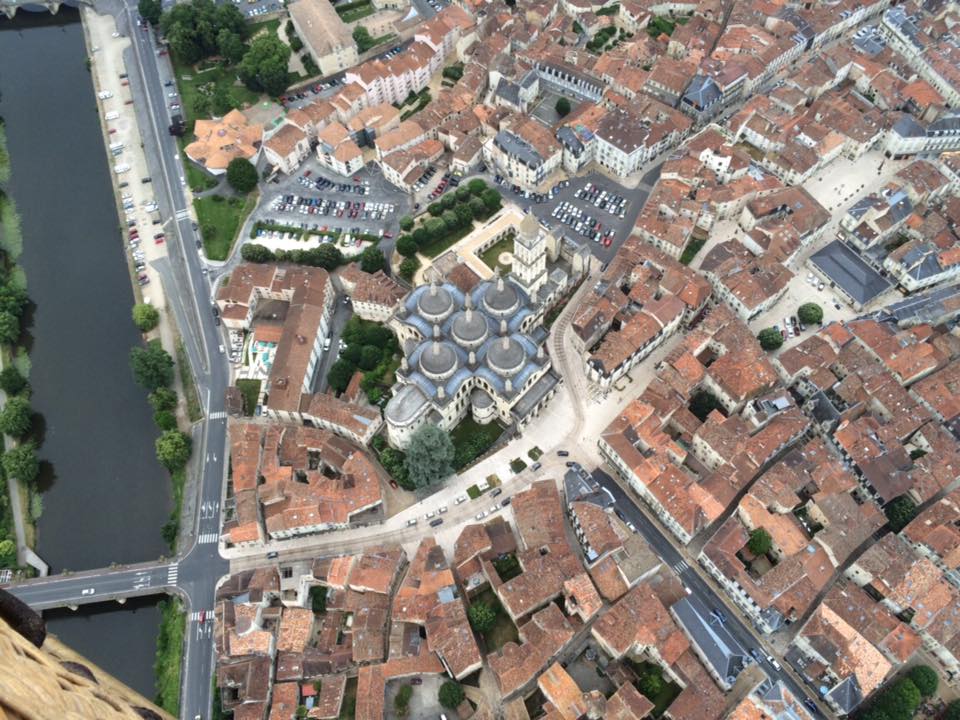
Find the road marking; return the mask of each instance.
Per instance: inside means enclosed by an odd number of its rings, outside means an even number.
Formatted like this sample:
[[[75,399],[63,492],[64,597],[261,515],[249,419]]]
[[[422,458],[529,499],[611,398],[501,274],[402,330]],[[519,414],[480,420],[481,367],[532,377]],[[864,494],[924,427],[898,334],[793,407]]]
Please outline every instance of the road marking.
[[[188,209],[183,209],[175,213],[176,219],[180,221],[188,219],[190,217]]]
[[[174,586],[177,582],[178,576],[178,565],[174,564],[168,568],[167,579],[167,583]]]
[[[212,620],[214,611],[212,610],[199,611],[195,611],[191,613],[189,618],[190,622],[199,622],[201,613],[204,612],[206,613],[205,618],[207,620]]]
[[[208,415],[209,420],[213,420],[226,419],[227,415],[226,411],[216,411]]]
[[[682,560],[673,565],[674,570],[677,574],[681,574],[685,572],[690,569],[689,565],[684,561]]]
[[[198,543],[203,544],[207,544],[214,543],[218,542],[219,538],[219,534],[215,532],[213,533],[205,533],[200,535],[198,539]]]

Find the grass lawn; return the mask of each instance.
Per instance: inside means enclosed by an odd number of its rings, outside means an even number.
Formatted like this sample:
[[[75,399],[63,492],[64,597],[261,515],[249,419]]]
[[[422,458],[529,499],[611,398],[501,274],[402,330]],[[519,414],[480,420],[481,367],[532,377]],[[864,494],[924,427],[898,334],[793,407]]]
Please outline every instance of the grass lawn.
[[[261,381],[256,379],[238,379],[236,384],[244,396],[244,412],[245,416],[249,417],[253,416],[256,406],[261,386]]]
[[[521,458],[515,458],[510,461],[510,467],[512,471],[515,475],[519,473],[526,469],[527,465]]]
[[[483,636],[487,652],[494,652],[500,649],[508,642],[519,643],[519,635],[516,627],[501,605],[493,591],[488,588],[473,599],[473,603],[479,602],[487,605],[495,610],[497,621],[493,628]]]
[[[706,242],[706,238],[700,239],[695,238],[688,243],[680,257],[680,264],[689,265],[703,247]]]
[[[471,499],[476,499],[482,494],[476,484],[469,486],[466,490],[467,495]]]
[[[663,678],[661,668],[651,663],[645,662],[638,663],[627,660],[639,677],[646,675],[654,675],[660,678],[661,684],[659,692],[648,695],[638,688],[655,706],[651,714],[654,717],[660,717],[682,690],[678,685]]]
[[[543,453],[539,447],[535,446],[528,451],[528,456],[535,462],[539,460]]]
[[[454,231],[440,239],[426,244],[421,247],[420,252],[424,255],[430,258],[435,258],[471,232],[474,226],[472,225]]]
[[[238,232],[244,221],[256,204],[257,193],[252,193],[245,199],[236,197],[224,198],[217,195],[194,199],[194,203],[207,257],[213,260],[225,260],[228,256]]]
[[[484,425],[476,423],[469,415],[461,421],[451,433],[451,437],[455,450],[455,465],[459,465],[458,469],[470,463],[489,449],[501,435],[504,429],[494,422]]]
[[[512,268],[512,263],[504,264],[499,261],[499,256],[504,252],[513,252],[514,246],[514,238],[508,235],[480,254],[480,258],[490,269],[495,271],[499,268],[502,273],[508,272]]]
[[[180,680],[186,617],[179,599],[171,597],[160,602],[161,618],[154,668],[157,695],[156,700],[157,704],[172,715],[179,717]]]
[[[342,21],[345,23],[351,23],[373,14],[375,10],[371,3],[367,3],[359,7],[355,7],[342,12],[337,11]]]
[[[185,169],[187,182],[189,186],[194,193],[198,193],[213,188],[218,184],[218,180],[205,172],[186,156],[185,148],[191,141],[185,136],[177,138],[178,145]]]
[[[223,88],[232,106],[239,108],[256,103],[261,94],[253,92],[238,82],[235,69],[216,66],[198,71],[194,67],[182,63],[174,58],[173,61],[177,83],[181,98],[180,102],[189,137],[192,133],[194,121],[199,117],[209,117],[209,112],[198,113],[196,109],[198,101],[204,94],[212,94],[215,88]]]
[[[194,422],[200,420],[203,416],[201,407],[195,384],[193,374],[185,350],[182,339],[178,339],[176,348],[177,356],[177,363],[179,367],[181,375],[181,380],[187,406],[189,421]]]
[[[251,38],[261,33],[276,35],[281,22],[280,18],[274,18],[268,20],[256,23],[251,23],[249,26]]]

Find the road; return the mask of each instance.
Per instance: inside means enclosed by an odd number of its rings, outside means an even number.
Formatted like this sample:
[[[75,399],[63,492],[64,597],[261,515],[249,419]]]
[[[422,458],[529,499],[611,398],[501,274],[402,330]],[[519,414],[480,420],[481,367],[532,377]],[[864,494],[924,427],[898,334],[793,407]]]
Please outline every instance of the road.
[[[223,337],[214,323],[210,307],[211,290],[189,213],[191,203],[185,195],[184,170],[175,139],[168,134],[169,119],[163,82],[172,77],[165,56],[158,56],[153,32],[138,29],[136,3],[125,0],[122,9],[114,12],[121,33],[125,30],[132,40],[131,56],[126,59],[147,154],[168,238],[169,259],[166,267],[158,267],[192,368],[205,415],[194,453],[199,462],[199,488],[185,490],[185,503],[195,503],[192,538],[179,557],[174,582],[193,618],[202,610],[212,611],[217,580],[228,572],[228,563],[219,555],[216,539],[220,530],[220,503],[226,460],[226,420],[224,400],[229,378],[226,357],[218,351]],[[212,693],[213,645],[210,633],[196,633],[191,625],[187,631],[182,672],[181,717],[210,716]]]
[[[670,566],[688,589],[709,609],[725,607],[724,603],[698,572],[690,567],[684,558],[671,542],[645,514],[610,475],[601,470],[595,470],[591,475],[601,486],[613,494],[617,507],[634,526],[664,563]],[[744,625],[735,613],[726,612],[725,628],[743,647],[760,649],[764,657],[768,654],[751,629]],[[761,669],[773,680],[782,682],[796,697],[803,699],[811,696],[785,669],[778,669],[765,659],[760,662]],[[811,713],[816,717],[824,717],[821,712]]]

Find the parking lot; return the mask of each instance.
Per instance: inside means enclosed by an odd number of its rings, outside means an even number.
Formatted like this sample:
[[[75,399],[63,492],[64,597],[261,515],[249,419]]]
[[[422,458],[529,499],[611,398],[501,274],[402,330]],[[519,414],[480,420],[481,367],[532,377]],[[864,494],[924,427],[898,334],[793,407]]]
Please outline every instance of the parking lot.
[[[502,183],[498,186],[505,197],[532,211],[552,232],[589,245],[593,255],[603,262],[609,261],[623,242],[629,235],[649,192],[643,189],[629,189],[597,173],[591,173],[585,176],[563,181],[554,186],[549,195],[525,197],[523,193],[515,192],[509,184]],[[611,198],[620,198],[619,202],[611,203]]]
[[[399,231],[399,219],[410,212],[410,201],[407,195],[387,183],[377,169],[370,170],[366,168],[353,177],[345,178],[321,170],[315,158],[311,157],[294,176],[280,176],[278,181],[265,184],[260,205],[254,215],[257,221],[299,228],[320,234],[329,231],[359,235],[373,235],[381,238],[381,247],[388,255]]]

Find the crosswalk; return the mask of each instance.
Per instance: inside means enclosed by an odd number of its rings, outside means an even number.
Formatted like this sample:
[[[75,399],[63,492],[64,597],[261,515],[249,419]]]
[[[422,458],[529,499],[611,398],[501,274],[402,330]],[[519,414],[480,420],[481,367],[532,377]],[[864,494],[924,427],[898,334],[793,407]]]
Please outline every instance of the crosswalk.
[[[175,563],[168,568],[167,577],[167,585],[176,585],[178,578],[178,564]]]
[[[187,219],[190,217],[188,209],[182,209],[176,213],[176,218],[178,221]]]
[[[205,621],[213,619],[214,611],[212,610],[199,610],[191,613],[189,618],[190,622],[199,622],[201,615],[203,613]]]
[[[674,570],[678,575],[682,575],[682,574],[690,569],[689,565],[685,561],[681,560],[672,566]]]
[[[219,538],[219,534],[215,532],[210,533],[204,533],[199,536],[198,541],[199,544],[207,544],[214,543],[218,542]]]
[[[209,420],[215,420],[224,419],[227,417],[227,413],[224,411],[217,411],[209,414]]]

